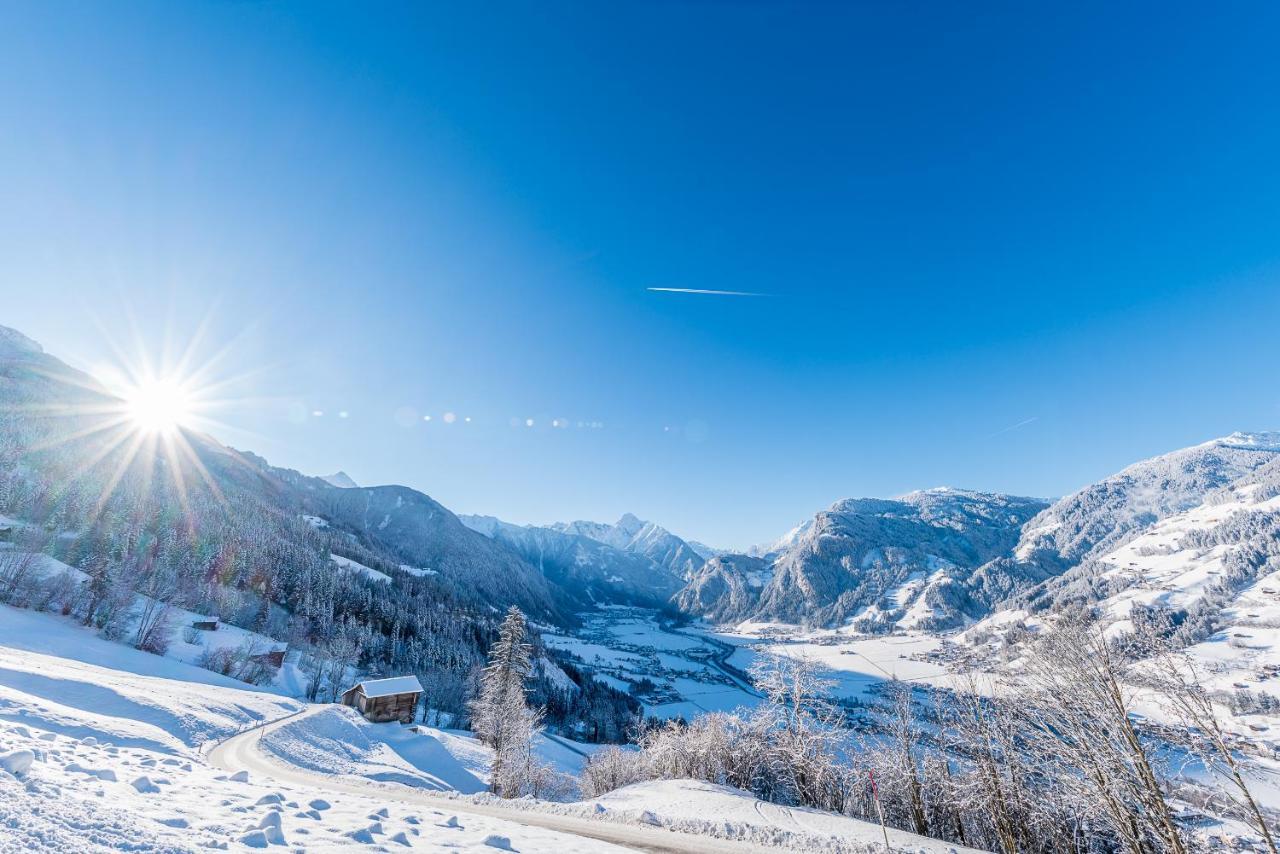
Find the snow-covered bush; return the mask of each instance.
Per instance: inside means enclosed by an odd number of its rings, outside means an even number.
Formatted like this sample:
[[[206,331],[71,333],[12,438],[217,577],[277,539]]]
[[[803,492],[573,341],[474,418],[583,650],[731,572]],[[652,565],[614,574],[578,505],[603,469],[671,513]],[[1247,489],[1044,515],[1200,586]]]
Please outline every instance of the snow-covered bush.
[[[590,757],[584,766],[579,782],[581,793],[584,798],[592,798],[623,787],[649,778],[646,772],[644,758],[639,752],[612,746],[598,751]]]

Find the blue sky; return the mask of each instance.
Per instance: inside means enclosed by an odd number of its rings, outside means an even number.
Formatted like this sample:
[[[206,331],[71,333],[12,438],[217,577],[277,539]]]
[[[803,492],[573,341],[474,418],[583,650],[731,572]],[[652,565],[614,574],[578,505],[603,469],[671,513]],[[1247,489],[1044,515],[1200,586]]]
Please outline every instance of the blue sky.
[[[1273,47],[1280,9],[1263,4],[1192,5],[873,4],[455,4],[460,8],[279,2],[18,3],[0,33],[1,318],[82,367],[110,358],[109,342],[142,339],[152,354],[208,325],[200,359],[223,350],[219,438],[313,474],[343,468],[362,483],[406,482],[456,509],[529,522],[638,513],[691,538],[737,546],[772,537],[836,499],[948,484],[1037,495],[1060,495],[1140,458],[1236,430],[1280,428],[1280,62]],[[653,287],[750,291],[770,296],[732,297],[648,291]]]

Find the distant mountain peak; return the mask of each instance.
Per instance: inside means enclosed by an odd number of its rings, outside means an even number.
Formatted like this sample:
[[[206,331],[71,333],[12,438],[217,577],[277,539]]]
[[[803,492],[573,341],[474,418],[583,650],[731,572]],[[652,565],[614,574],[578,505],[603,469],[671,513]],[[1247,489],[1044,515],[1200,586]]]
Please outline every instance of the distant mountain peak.
[[[614,526],[630,535],[634,535],[650,523],[640,519],[632,513],[628,512],[623,514]]]
[[[582,520],[548,525],[551,530],[582,536],[630,553],[644,555],[678,576],[687,577],[695,570],[700,568],[705,558],[682,539],[655,523],[642,520],[630,512],[623,514],[615,525]]]
[[[332,486],[340,488],[358,488],[358,484],[348,475],[343,471],[339,471],[333,474],[324,476],[320,478]]]

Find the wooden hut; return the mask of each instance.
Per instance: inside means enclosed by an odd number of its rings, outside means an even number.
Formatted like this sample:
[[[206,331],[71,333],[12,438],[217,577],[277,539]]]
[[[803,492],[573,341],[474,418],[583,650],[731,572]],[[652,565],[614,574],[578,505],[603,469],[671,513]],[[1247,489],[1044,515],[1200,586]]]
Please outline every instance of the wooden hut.
[[[251,655],[250,659],[256,663],[271,667],[278,670],[283,666],[285,655],[287,650],[284,648],[279,648]]]
[[[423,690],[416,676],[402,676],[390,678],[361,681],[341,694],[341,704],[355,708],[370,722],[383,722],[397,720],[403,723],[411,723],[420,696]]]

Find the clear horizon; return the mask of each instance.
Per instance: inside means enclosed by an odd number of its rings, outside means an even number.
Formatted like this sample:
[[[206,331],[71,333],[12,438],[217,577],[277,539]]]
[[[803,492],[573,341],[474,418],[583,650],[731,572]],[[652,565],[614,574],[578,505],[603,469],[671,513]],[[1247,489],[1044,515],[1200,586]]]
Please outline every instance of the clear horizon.
[[[841,497],[890,496],[941,485],[1040,497],[1061,496],[1141,459],[1234,432],[1280,429],[1280,287],[1279,67],[1272,44],[1280,9],[1241,5],[1206,15],[1169,7],[986,10],[678,5],[627,8],[516,4],[494,10],[386,6],[367,14],[324,3],[34,4],[0,36],[9,71],[0,82],[0,176],[9,191],[0,215],[2,323],[86,371],[146,357],[171,372],[194,337],[187,373],[204,370],[215,438],[312,475],[345,471],[360,484],[405,483],[453,509],[527,524],[636,515],[711,546],[740,548],[776,537]]]

